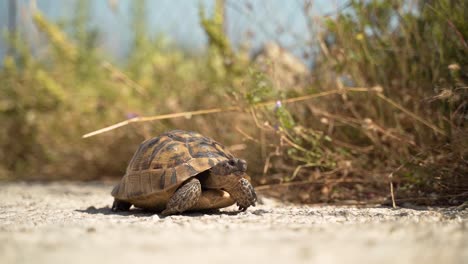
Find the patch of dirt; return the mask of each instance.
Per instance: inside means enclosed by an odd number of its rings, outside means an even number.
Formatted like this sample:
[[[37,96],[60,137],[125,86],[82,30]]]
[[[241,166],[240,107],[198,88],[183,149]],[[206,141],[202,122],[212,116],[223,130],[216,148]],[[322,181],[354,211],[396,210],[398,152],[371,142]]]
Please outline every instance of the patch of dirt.
[[[113,198],[109,195],[112,185],[99,183],[4,183],[0,184],[0,263],[110,263],[119,262],[142,263],[270,263],[417,263],[468,263],[468,236],[467,227],[468,209],[463,210],[454,208],[418,209],[365,208],[324,206],[305,206],[284,204],[264,198],[263,203],[237,214],[233,206],[215,214],[191,214],[166,217],[137,210],[125,213],[112,213],[109,208]]]

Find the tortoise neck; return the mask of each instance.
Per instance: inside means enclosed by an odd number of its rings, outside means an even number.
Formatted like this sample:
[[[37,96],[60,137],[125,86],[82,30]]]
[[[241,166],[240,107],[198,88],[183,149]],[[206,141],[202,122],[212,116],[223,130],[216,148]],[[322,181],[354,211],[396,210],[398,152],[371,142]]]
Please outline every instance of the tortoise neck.
[[[223,189],[228,190],[235,189],[239,183],[238,183],[240,179],[238,176],[230,175],[217,175],[213,173],[209,170],[206,170],[208,171],[203,172],[198,175],[198,179],[199,179],[202,185],[202,187],[212,189]]]

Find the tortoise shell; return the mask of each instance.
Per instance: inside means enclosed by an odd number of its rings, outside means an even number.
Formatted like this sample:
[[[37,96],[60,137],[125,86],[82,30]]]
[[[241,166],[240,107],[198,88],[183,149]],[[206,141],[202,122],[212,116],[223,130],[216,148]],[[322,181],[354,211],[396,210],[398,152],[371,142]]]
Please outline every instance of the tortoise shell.
[[[195,132],[188,132],[180,130],[174,130],[165,133],[157,137],[144,141],[140,146],[129,163],[125,174],[118,185],[113,189],[112,194],[116,199],[129,202],[135,206],[140,208],[160,210],[164,209],[168,200],[178,187],[188,179],[213,167],[220,162],[225,160],[232,159],[233,155],[222,145],[212,139]]]

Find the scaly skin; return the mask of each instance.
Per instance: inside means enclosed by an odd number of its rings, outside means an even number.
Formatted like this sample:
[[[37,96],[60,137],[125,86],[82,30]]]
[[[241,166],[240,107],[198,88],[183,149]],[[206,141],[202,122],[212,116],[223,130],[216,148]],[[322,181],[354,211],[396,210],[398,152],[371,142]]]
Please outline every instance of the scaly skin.
[[[244,211],[250,206],[254,206],[256,205],[257,197],[253,187],[247,179],[243,178],[242,177],[234,187],[230,189],[226,189],[226,190],[233,198],[236,201],[240,211]]]
[[[172,196],[169,200],[167,204],[166,209],[161,213],[165,216],[173,214],[181,213],[191,208],[196,205],[201,195],[202,191],[201,185],[199,179],[193,178],[187,182],[178,189]]]
[[[256,194],[253,187],[247,179],[245,179],[247,166],[246,162],[243,160],[234,158],[220,163],[211,169],[209,177],[203,182],[205,187],[216,189],[222,189],[228,192],[237,203],[241,211],[245,211],[250,206],[254,206],[257,199]]]

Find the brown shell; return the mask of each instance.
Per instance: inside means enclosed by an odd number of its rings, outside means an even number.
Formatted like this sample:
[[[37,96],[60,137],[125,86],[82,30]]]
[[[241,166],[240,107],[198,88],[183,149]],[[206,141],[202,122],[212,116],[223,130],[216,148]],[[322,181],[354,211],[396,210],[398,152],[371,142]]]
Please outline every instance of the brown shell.
[[[188,132],[180,130],[174,130],[165,133],[160,136],[145,141],[141,144],[128,165],[126,172],[119,184],[114,188],[111,194],[117,199],[130,202],[138,207],[159,209],[164,208],[167,200],[181,183],[194,176],[213,167],[218,163],[234,157],[222,145],[215,141],[196,132]]]

